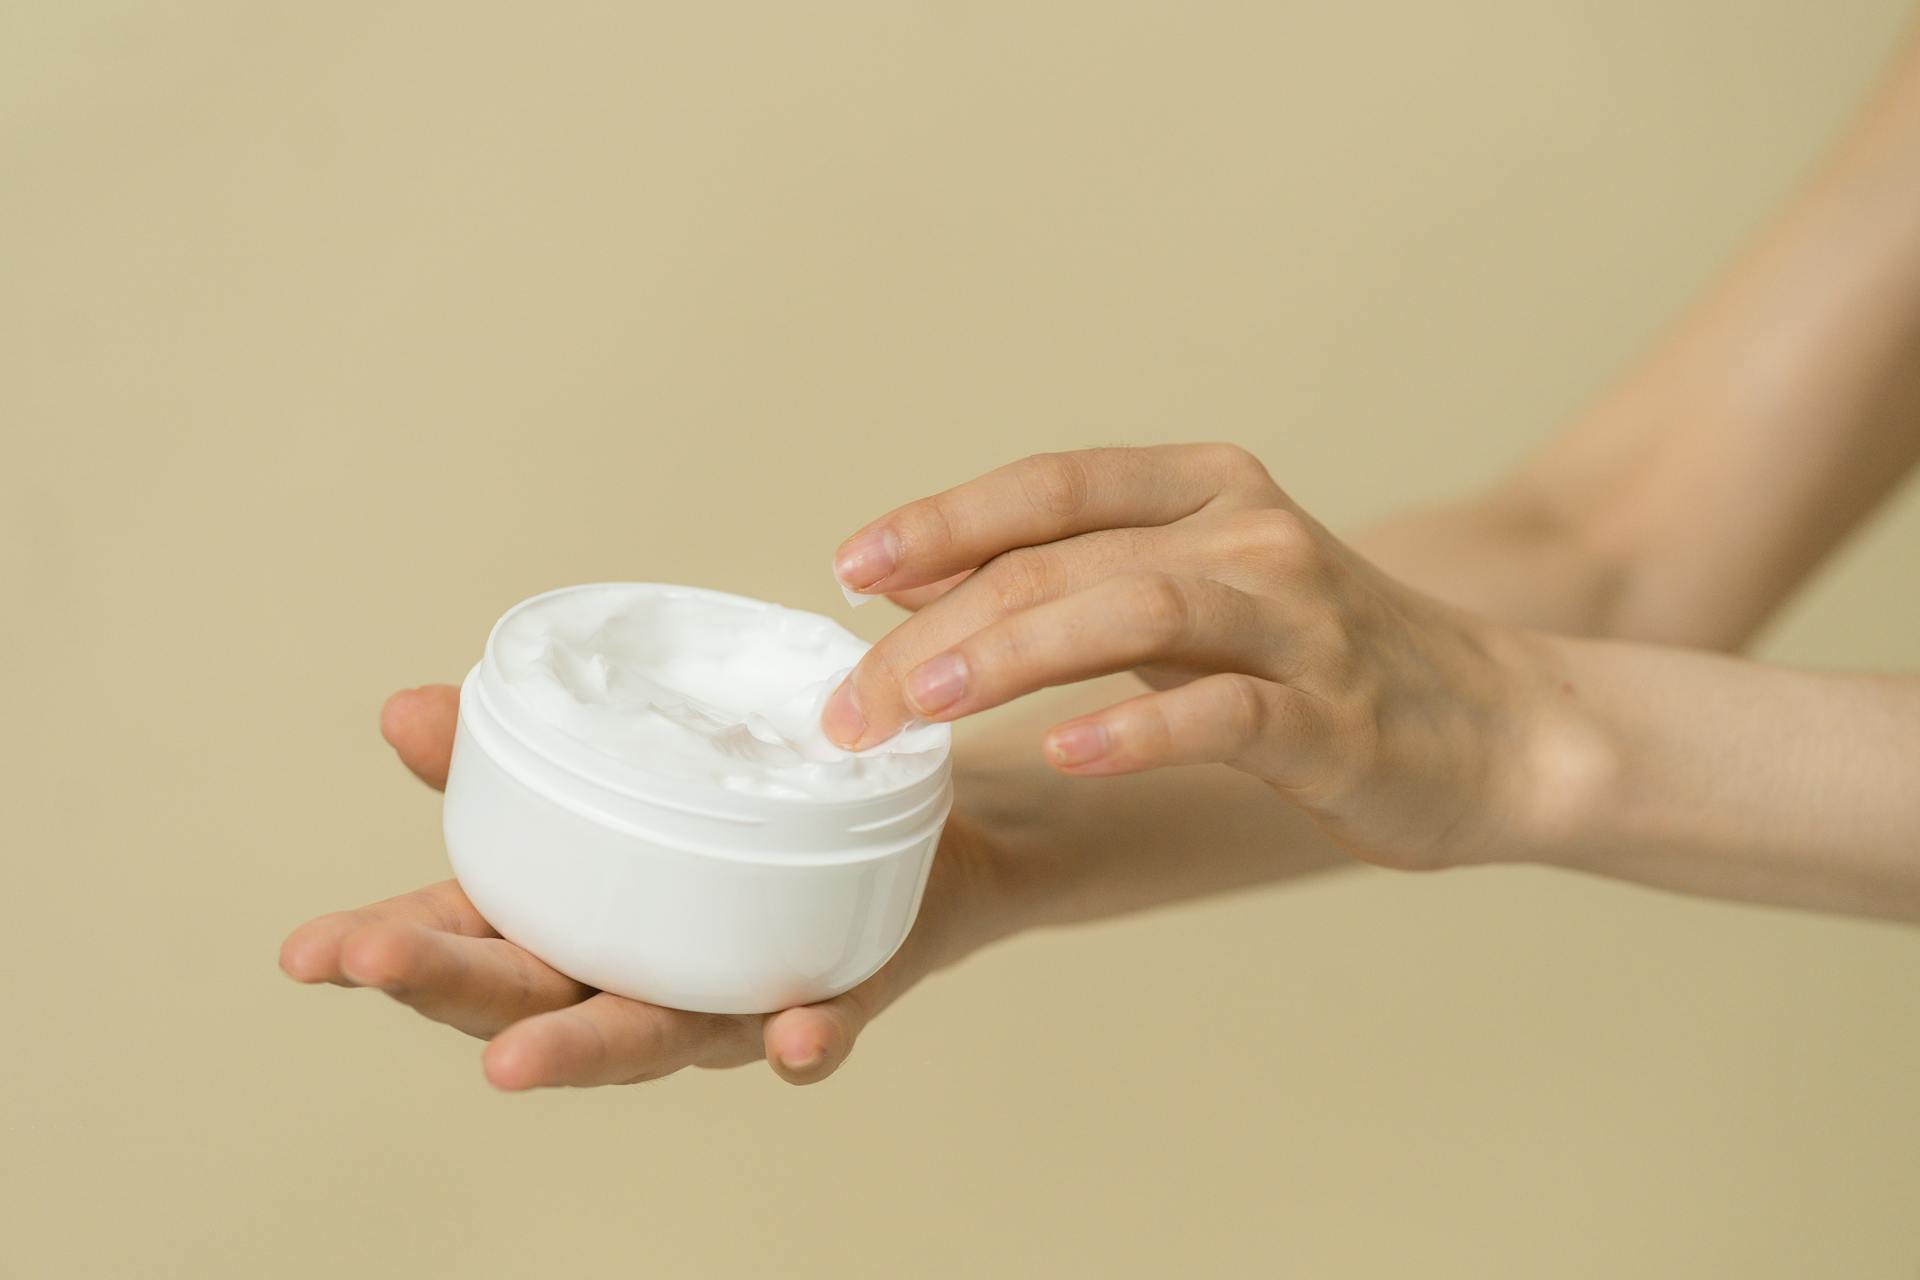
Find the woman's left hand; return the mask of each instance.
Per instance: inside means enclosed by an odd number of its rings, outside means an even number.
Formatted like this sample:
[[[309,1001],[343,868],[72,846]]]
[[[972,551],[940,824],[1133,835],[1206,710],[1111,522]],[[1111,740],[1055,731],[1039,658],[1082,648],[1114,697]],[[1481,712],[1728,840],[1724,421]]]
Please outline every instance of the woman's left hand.
[[[280,967],[299,983],[377,988],[429,1018],[490,1042],[482,1061],[487,1079],[502,1090],[639,1083],[690,1067],[733,1068],[764,1057],[782,1079],[803,1085],[827,1078],[843,1063],[866,1024],[927,975],[1018,927],[1024,908],[999,888],[1010,879],[998,873],[999,843],[958,810],[948,820],[912,931],[887,965],[853,989],[821,1002],[762,1016],[703,1014],[666,1008],[585,987],[498,934],[454,880],[444,881],[356,909],[322,915],[295,929],[281,945]],[[460,699],[455,685],[431,685],[393,695],[382,710],[381,730],[407,767],[435,790],[445,789]]]
[[[1526,725],[1540,688],[1555,688],[1543,648],[1526,635],[1455,610],[1396,582],[1349,549],[1292,502],[1253,456],[1230,444],[1096,450],[1030,457],[874,520],[840,546],[834,572],[847,587],[921,607],[871,650],[826,705],[822,723],[831,740],[853,749],[883,741],[911,717],[950,722],[1039,689],[1132,669],[1155,690],[1051,728],[1043,744],[1050,763],[1068,774],[1094,776],[1218,761],[1260,777],[1310,813],[1343,846],[1368,861],[1408,868],[1438,867],[1500,855],[1515,809],[1528,802]]]

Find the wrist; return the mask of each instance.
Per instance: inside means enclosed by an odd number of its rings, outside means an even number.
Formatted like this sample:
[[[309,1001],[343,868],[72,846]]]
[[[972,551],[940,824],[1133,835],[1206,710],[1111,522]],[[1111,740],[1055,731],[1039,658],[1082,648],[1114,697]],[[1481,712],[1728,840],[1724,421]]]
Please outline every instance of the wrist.
[[[1497,791],[1499,815],[1484,861],[1565,866],[1576,863],[1601,814],[1618,801],[1626,754],[1583,654],[1591,642],[1538,632],[1520,632],[1510,635],[1504,662],[1510,674],[1510,702]]]

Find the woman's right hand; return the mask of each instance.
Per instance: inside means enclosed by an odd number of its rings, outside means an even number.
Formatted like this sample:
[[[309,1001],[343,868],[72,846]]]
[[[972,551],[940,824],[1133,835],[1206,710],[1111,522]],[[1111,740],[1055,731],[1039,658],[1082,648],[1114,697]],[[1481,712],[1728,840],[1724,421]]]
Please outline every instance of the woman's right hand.
[[[960,814],[947,825],[916,922],[906,942],[888,964],[859,986],[833,999],[768,1015],[713,1015],[674,1010],[594,990],[567,977],[495,932],[452,879],[357,909],[320,916],[292,931],[280,949],[281,968],[299,983],[375,988],[435,1021],[491,1042],[482,1056],[486,1079],[503,1090],[630,1083],[659,1078],[688,1066],[733,1067],[764,1058],[780,1077],[798,1085],[825,1079],[845,1060],[866,1023],[922,978],[1004,933],[1010,915],[991,889],[1001,878],[983,872],[992,847]],[[436,790],[445,785],[458,709],[458,688],[438,684],[395,694],[382,711],[381,730],[407,767]]]
[[[888,738],[912,718],[951,723],[1050,688],[1131,671],[1151,687],[1056,724],[1043,739],[1049,763],[1075,778],[1103,778],[1174,766],[1221,762],[1261,780],[1314,819],[1326,835],[1364,861],[1421,870],[1534,852],[1539,726],[1575,720],[1562,712],[1557,650],[1526,632],[1442,604],[1383,572],[1301,509],[1246,450],[1223,443],[1037,454],[889,512],[858,530],[836,556],[836,573],[850,590],[894,593],[954,584],[873,646],[826,702],[821,716],[825,736],[842,747],[862,750]]]

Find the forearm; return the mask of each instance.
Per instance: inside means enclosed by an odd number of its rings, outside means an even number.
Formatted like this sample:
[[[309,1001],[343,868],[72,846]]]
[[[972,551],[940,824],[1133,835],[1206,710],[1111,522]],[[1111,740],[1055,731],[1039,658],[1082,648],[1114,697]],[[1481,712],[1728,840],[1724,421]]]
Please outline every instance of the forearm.
[[[1920,458],[1920,165],[1920,44],[1910,50],[1825,167],[1718,285],[1617,388],[1513,475],[1475,497],[1388,520],[1355,543],[1393,575],[1451,603],[1509,623],[1558,632],[1719,648],[1739,645]]]
[[[1821,674],[1771,667],[1717,655],[1628,644],[1533,637],[1533,701],[1507,847],[1490,851],[1495,858],[1532,860],[1709,896],[1920,921],[1920,677]]]
[[[1518,473],[1478,498],[1391,520],[1354,539],[1354,546],[1392,575],[1435,597],[1500,623],[1543,631],[1710,647],[1739,645],[1920,456],[1920,168],[1920,50],[1914,50],[1816,181],[1703,303],[1623,386]],[[1011,860],[1024,917],[1035,921],[1088,918],[1338,866],[1343,856],[1321,832],[1272,791],[1213,766],[1095,782],[1056,776],[1039,758],[1034,743],[1048,720],[1032,713],[994,728],[961,776],[963,813],[978,808],[1027,854]],[[1573,864],[1699,892],[1887,913],[1900,894],[1870,872],[1877,865],[1899,880],[1900,851],[1866,846],[1861,864],[1728,836],[1726,849],[1682,851],[1649,829],[1641,846],[1624,830],[1615,843],[1583,845],[1568,857]],[[1737,756],[1704,720],[1683,727],[1706,736],[1693,746],[1709,762]],[[1817,680],[1775,672],[1761,682]]]
[[[1587,586],[1580,625],[1561,629],[1707,647],[1738,646],[1920,458],[1920,164],[1920,44],[1910,48],[1823,168],[1709,295],[1620,387],[1495,494],[1494,502],[1527,511],[1540,540],[1559,547]]]
[[[1479,496],[1396,516],[1364,530],[1352,539],[1352,545],[1393,577],[1453,606],[1510,625],[1568,634],[1636,637],[1620,630],[1617,605],[1633,567],[1624,558],[1607,555],[1572,522],[1520,486],[1508,485]]]

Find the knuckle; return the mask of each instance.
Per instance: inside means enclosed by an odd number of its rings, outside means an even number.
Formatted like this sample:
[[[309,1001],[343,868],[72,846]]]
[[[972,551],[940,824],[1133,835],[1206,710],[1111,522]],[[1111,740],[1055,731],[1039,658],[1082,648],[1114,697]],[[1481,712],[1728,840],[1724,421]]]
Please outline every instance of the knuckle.
[[[1174,740],[1173,726],[1159,699],[1153,699],[1142,706],[1127,726],[1124,738],[1130,754],[1137,760],[1148,761],[1166,760],[1173,754]]]
[[[988,628],[958,650],[967,671],[972,692],[977,696],[982,689],[1002,687],[1010,683],[1018,683],[1034,664],[1034,643],[1029,629],[1015,620]]]
[[[1273,653],[1273,671],[1284,681],[1308,688],[1323,696],[1335,696],[1349,692],[1357,669],[1354,640],[1339,617],[1331,610],[1309,608],[1296,613],[1286,623],[1286,641]]]
[[[1344,619],[1331,611],[1315,629],[1312,644],[1317,663],[1330,681],[1337,687],[1345,687],[1351,684],[1355,672],[1357,647],[1354,635]]]
[[[1028,499],[1036,508],[1063,519],[1074,517],[1084,511],[1091,497],[1091,480],[1083,460],[1072,453],[1048,453],[1030,456],[1019,465],[1019,478]]]
[[[1313,540],[1305,520],[1298,514],[1286,508],[1275,506],[1248,513],[1243,517],[1256,545],[1268,551],[1284,555],[1291,555],[1313,546]]]
[[[1185,633],[1192,621],[1192,606],[1189,594],[1179,579],[1167,574],[1140,574],[1123,579],[1119,590],[1122,594],[1122,613],[1136,627],[1162,640],[1171,639]]]
[[[1236,674],[1223,677],[1222,691],[1227,728],[1233,740],[1242,744],[1250,744],[1264,737],[1270,728],[1270,707],[1264,691],[1256,679],[1248,675]]]
[[[890,522],[907,554],[940,556],[956,544],[956,523],[949,498],[943,494],[922,499],[903,508]]]
[[[992,559],[980,572],[990,590],[998,612],[1004,614],[1020,611],[1052,598],[1055,577],[1049,556],[1040,548],[1022,547],[1004,552]]]
[[[1265,466],[1256,455],[1241,445],[1229,442],[1218,442],[1205,446],[1209,454],[1209,459],[1222,474],[1238,480],[1270,483],[1270,476]]]
[[[1241,555],[1256,562],[1259,566],[1291,578],[1313,578],[1320,572],[1323,550],[1304,516],[1285,507],[1268,507],[1239,516],[1236,543]]]

